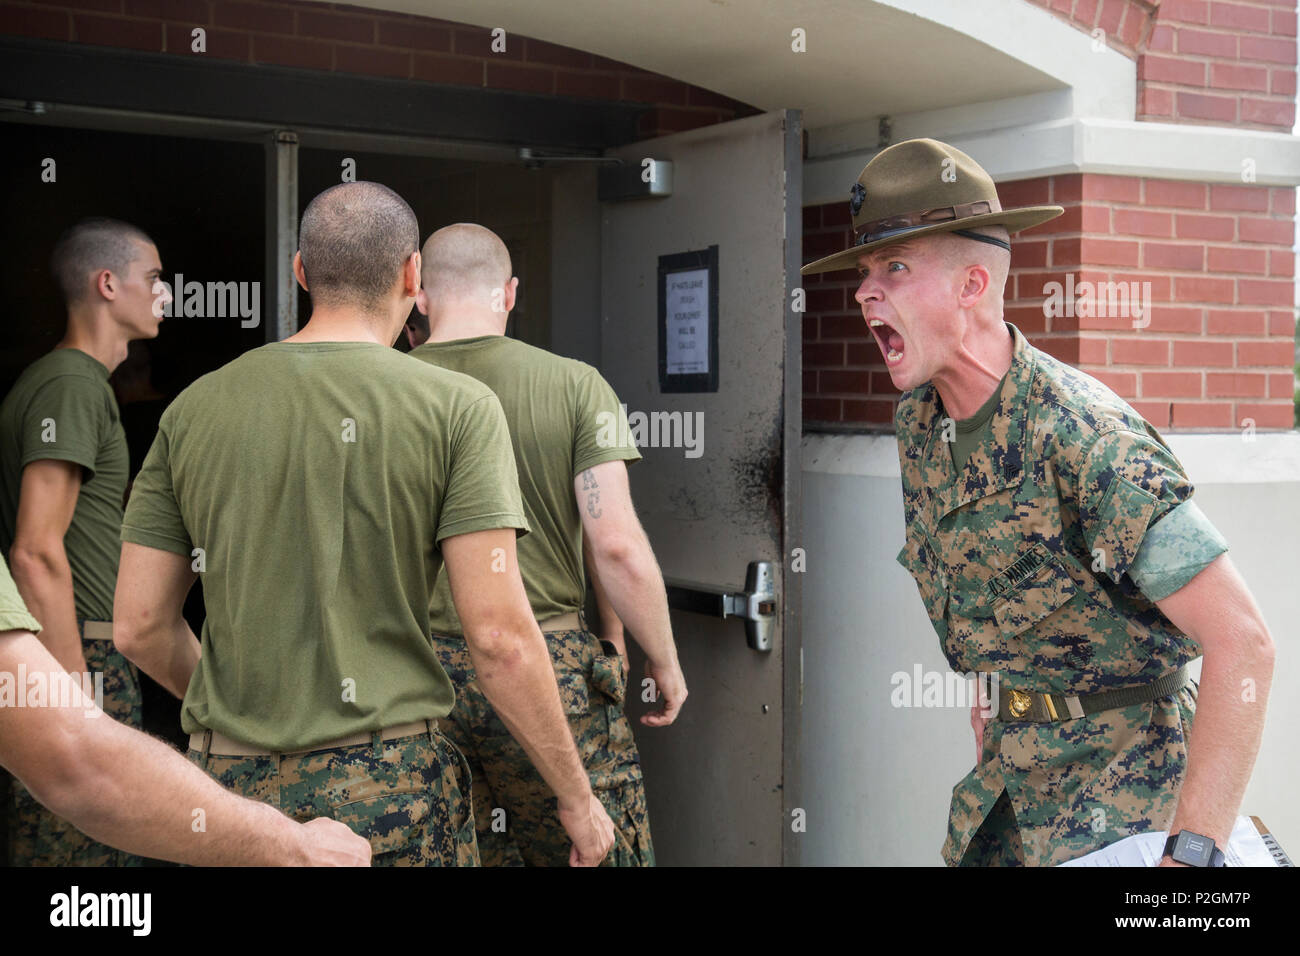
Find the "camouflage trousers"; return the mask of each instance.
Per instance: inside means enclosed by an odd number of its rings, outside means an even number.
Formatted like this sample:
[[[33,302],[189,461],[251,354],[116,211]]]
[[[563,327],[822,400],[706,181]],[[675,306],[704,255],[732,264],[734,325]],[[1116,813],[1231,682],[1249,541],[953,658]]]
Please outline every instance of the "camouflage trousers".
[[[440,725],[469,761],[480,854],[484,866],[567,866],[572,843],[560,823],[556,796],[481,693],[464,638],[433,635],[434,648],[457,693],[455,708]],[[603,864],[617,866],[654,866],[654,857],[639,756],[624,709],[626,680],[618,654],[605,654],[598,638],[582,629],[545,633],[556,675],[560,698],[591,785],[615,826],[615,844]]]
[[[1198,686],[1191,681],[1174,695],[1073,719],[1048,723],[993,719],[986,725],[980,764],[954,788],[948,835],[941,854],[950,866],[1055,866],[1137,833],[1167,830],[1172,821],[1185,775]]]
[[[470,772],[464,758],[440,732],[435,731],[383,741],[376,732],[369,743],[294,754],[255,756],[206,754],[191,747],[186,755],[225,787],[246,797],[272,805],[300,823],[321,816],[344,823],[371,843],[373,866],[478,866],[473,810],[469,797]]]
[[[9,866],[142,866],[141,858],[95,841],[41,805],[16,778],[12,778],[8,815]],[[109,716],[136,729],[142,728],[141,692],[138,673],[135,667],[117,651],[112,641],[83,639],[83,652],[89,673],[103,673],[103,709]]]

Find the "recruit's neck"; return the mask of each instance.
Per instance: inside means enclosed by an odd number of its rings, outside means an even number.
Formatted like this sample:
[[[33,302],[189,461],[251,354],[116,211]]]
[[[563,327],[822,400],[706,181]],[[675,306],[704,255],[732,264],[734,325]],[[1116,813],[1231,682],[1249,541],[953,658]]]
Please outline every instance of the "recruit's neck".
[[[503,336],[509,313],[478,309],[468,309],[456,306],[431,309],[429,316],[430,335],[427,341],[431,343],[444,342],[489,336]]]
[[[307,321],[297,333],[288,337],[283,341],[300,343],[317,342],[349,342],[374,343],[390,347],[395,343],[401,326],[395,323],[391,315],[371,313],[353,309],[315,309]]]
[[[85,353],[106,367],[110,375],[128,356],[129,339],[122,328],[106,314],[92,310],[69,310],[65,334],[55,347],[56,349],[71,348]]]

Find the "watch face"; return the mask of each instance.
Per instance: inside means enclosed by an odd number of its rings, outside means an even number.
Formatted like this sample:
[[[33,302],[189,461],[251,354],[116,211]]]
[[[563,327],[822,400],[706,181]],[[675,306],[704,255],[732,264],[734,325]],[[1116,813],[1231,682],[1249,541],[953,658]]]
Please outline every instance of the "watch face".
[[[1214,842],[1210,838],[1184,830],[1178,834],[1171,857],[1176,861],[1194,866],[1203,867],[1208,866],[1214,850]]]

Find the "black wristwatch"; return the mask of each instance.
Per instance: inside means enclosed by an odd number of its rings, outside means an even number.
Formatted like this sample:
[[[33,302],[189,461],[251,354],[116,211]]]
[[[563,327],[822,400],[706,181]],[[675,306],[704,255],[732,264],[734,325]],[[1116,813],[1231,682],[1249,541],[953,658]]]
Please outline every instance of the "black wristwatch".
[[[1222,867],[1226,865],[1224,853],[1215,846],[1215,842],[1210,838],[1185,829],[1176,834],[1169,836],[1164,849],[1164,855],[1169,856],[1176,862],[1196,867]]]

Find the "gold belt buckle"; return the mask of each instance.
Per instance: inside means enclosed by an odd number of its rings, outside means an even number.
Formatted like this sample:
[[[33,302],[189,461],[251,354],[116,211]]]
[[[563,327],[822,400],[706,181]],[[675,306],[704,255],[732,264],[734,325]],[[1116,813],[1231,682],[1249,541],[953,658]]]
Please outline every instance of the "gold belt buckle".
[[[1011,690],[1009,708],[1012,716],[1018,719],[1022,717],[1029,712],[1032,706],[1032,697],[1028,693],[1018,690]]]

